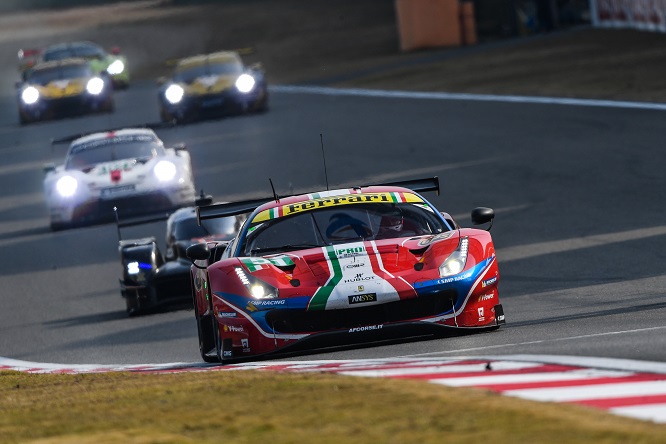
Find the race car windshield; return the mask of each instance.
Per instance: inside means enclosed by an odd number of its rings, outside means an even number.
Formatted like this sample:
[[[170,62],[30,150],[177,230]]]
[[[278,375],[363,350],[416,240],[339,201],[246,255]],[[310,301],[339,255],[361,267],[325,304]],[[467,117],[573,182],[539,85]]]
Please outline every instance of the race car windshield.
[[[244,256],[253,256],[326,246],[351,242],[412,237],[439,233],[450,230],[437,214],[428,206],[422,204],[402,203],[371,203],[340,206],[319,209],[252,224],[248,228],[248,233],[241,251]]]
[[[202,221],[202,225],[199,225],[196,218],[190,218],[179,221],[174,227],[174,236],[176,240],[189,240],[199,238],[214,237],[219,240],[229,240],[233,238],[238,228],[237,217],[223,217],[225,218],[211,219]]]
[[[35,84],[46,85],[51,82],[59,80],[64,80],[81,78],[92,77],[92,72],[90,68],[87,64],[82,64],[80,65],[66,65],[44,69],[34,70],[29,73],[27,77],[28,82]]]
[[[243,68],[241,64],[236,62],[231,62],[227,63],[205,64],[190,68],[177,72],[174,76],[174,81],[188,84],[194,82],[197,78],[209,76],[240,74],[243,72]]]
[[[42,58],[46,61],[62,60],[68,58],[77,57],[89,59],[92,58],[102,58],[105,56],[105,52],[101,48],[89,45],[83,45],[79,46],[71,46],[55,49],[46,50]]]
[[[95,143],[101,141],[95,141],[77,149],[73,149],[68,156],[65,169],[74,169],[84,171],[89,169],[97,164],[121,160],[133,160],[140,163],[144,163],[152,158],[164,155],[164,149],[162,145],[154,141],[127,141],[117,142]],[[106,140],[110,141],[114,139],[103,139],[102,142]]]

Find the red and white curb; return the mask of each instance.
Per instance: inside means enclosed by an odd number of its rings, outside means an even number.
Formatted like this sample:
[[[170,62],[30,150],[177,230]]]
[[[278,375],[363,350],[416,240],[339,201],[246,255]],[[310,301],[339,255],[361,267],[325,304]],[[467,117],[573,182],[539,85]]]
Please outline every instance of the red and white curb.
[[[531,355],[514,355],[460,358],[405,358],[362,360],[257,362],[224,366],[196,363],[177,363],[146,365],[76,365],[46,364],[0,358],[0,370],[12,370],[33,373],[93,373],[117,371],[148,373],[163,373],[197,371],[224,371],[253,370],[295,372],[326,372],[361,377],[379,377],[403,379],[420,379],[431,383],[457,387],[474,387],[490,390],[505,395],[536,401],[570,403],[603,409],[615,414],[666,424],[666,363],[650,362],[616,359]]]

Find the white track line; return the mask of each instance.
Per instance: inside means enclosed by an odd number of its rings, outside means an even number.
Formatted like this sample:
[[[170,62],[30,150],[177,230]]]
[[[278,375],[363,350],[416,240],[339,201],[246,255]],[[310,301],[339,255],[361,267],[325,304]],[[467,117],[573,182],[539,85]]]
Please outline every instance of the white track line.
[[[398,91],[375,89],[341,88],[306,86],[277,85],[269,87],[270,92],[300,94],[309,94],[333,96],[343,96],[376,97],[394,99],[456,100],[463,101],[492,102],[538,104],[546,104],[576,106],[654,110],[666,111],[666,104],[647,102],[618,101],[604,100],[524,96],[508,95],[475,94],[459,93]]]

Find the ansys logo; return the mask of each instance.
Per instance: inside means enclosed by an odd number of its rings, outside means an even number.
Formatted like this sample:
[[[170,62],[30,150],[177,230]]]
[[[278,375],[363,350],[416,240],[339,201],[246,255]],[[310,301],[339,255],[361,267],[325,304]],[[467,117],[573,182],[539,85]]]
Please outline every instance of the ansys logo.
[[[377,300],[377,295],[374,293],[368,293],[370,294],[365,294],[348,296],[349,304],[353,304],[369,302],[376,302]]]

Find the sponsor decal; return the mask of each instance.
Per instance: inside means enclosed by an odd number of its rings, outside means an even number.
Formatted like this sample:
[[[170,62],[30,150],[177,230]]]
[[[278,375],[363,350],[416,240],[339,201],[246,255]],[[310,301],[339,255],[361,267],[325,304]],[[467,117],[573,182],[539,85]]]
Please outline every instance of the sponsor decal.
[[[380,330],[383,328],[383,324],[378,324],[380,325],[371,325],[367,326],[350,328],[349,333],[363,332],[376,330]]]
[[[346,258],[357,256],[362,254],[366,254],[366,250],[362,245],[357,247],[352,247],[334,250],[334,254],[337,259]]]
[[[383,193],[366,193],[339,195],[331,197],[317,198],[307,201],[277,207],[262,211],[253,219],[252,223],[261,222],[267,220],[315,209],[341,205],[378,202],[402,202],[423,203],[422,199],[414,194],[406,192],[387,192]]]
[[[460,281],[468,279],[472,276],[473,272],[469,271],[465,273],[464,274],[452,277],[444,278],[436,280],[436,284],[446,284],[448,283]]]
[[[70,154],[78,153],[87,149],[108,145],[121,143],[122,144],[136,142],[151,142],[156,141],[155,136],[144,134],[136,135],[120,135],[122,136],[115,135],[112,137],[106,137],[82,143],[78,143],[72,146],[70,150]]]
[[[248,303],[254,306],[272,306],[285,305],[287,300],[283,299],[279,299],[275,300],[253,300]]]
[[[244,350],[245,351],[249,351],[249,339],[245,338],[242,338],[241,341],[241,345]]]
[[[223,318],[235,318],[237,317],[237,313],[235,312],[218,312],[218,317]]]
[[[494,277],[484,281],[482,281],[482,287],[486,287],[495,284],[497,280],[497,276]]]
[[[376,293],[370,293],[366,294],[354,295],[348,296],[349,304],[354,304],[370,302],[375,302],[377,301],[377,297]]]
[[[478,319],[480,322],[485,320],[484,311],[484,307],[480,307],[477,309],[478,315]]]
[[[232,351],[230,350],[224,350],[223,353],[223,357],[232,357],[233,355],[232,356]]]
[[[240,260],[250,272],[255,272],[255,271],[267,268],[270,264],[280,267],[280,266],[285,267],[293,266],[294,264],[293,260],[289,256],[283,255],[266,258],[256,257],[245,258],[241,258]]]
[[[364,273],[357,273],[354,278],[347,279],[343,280],[343,283],[349,284],[350,283],[361,282],[365,281],[374,280],[375,276],[371,275],[365,276]]]
[[[485,294],[478,297],[478,302],[480,302],[492,299],[494,296],[494,294],[492,293],[488,294]]]
[[[225,332],[234,332],[238,333],[243,332],[245,331],[243,327],[241,326],[228,325],[224,325],[224,328],[223,328]]]
[[[206,87],[210,87],[214,85],[218,80],[219,77],[216,75],[211,75],[207,76],[202,76],[197,78],[196,81]]]
[[[364,263],[353,263],[345,266],[346,269],[353,269],[357,268],[364,267],[367,265]]]
[[[419,246],[425,246],[429,245],[434,242],[441,240],[447,239],[453,235],[453,234],[452,230],[451,232],[446,232],[438,234],[434,236],[425,238],[420,240],[418,243]]]
[[[363,292],[364,290],[364,286],[362,285],[358,285],[357,290],[359,292]]]

